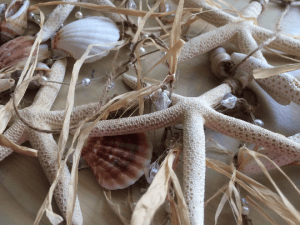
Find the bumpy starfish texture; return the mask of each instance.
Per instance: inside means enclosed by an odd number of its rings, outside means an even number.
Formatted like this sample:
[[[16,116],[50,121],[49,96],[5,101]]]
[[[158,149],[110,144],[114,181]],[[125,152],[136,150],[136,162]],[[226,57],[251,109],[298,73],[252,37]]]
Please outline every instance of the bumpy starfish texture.
[[[300,145],[282,136],[252,124],[222,114],[217,112],[213,109],[221,100],[226,93],[231,92],[231,87],[227,84],[223,84],[198,97],[185,97],[173,94],[173,104],[170,108],[149,114],[140,116],[110,120],[98,122],[89,135],[91,137],[120,135],[154,130],[176,124],[182,123],[184,132],[184,143],[183,147],[184,157],[184,192],[190,214],[190,219],[192,224],[203,224],[204,212],[204,196],[205,174],[205,145],[203,125],[221,133],[244,141],[254,143],[267,149],[272,149],[277,152],[285,151],[289,156],[300,155]],[[94,103],[74,108],[71,120],[72,124],[78,122],[84,118],[84,113],[88,114],[95,110],[96,104]],[[123,80],[132,87],[136,87],[136,79],[124,74]],[[57,119],[63,120],[63,111],[50,112],[57,115]]]
[[[23,123],[20,119],[16,118],[12,126],[3,134],[8,138],[15,143],[19,145],[28,140],[35,149],[39,150],[38,155],[39,160],[45,172],[50,183],[53,182],[57,172],[58,167],[57,160],[57,151],[58,147],[55,140],[53,138],[52,134],[42,133],[31,129]],[[36,96],[31,106],[20,110],[20,115],[27,121],[34,126],[38,127],[42,127],[45,129],[50,129],[51,125],[51,120],[46,120],[49,116],[48,114],[55,99],[59,91],[61,84],[48,83],[46,86],[41,87]],[[68,185],[70,181],[70,174],[67,166],[65,166],[63,175],[59,181],[54,193],[56,201],[64,217],[66,216],[67,203],[68,189]],[[64,78],[66,67],[66,60],[59,60],[54,63],[51,69],[49,80],[60,82],[62,82]],[[81,225],[83,222],[80,206],[77,198],[72,222],[75,225]],[[12,153],[11,149],[0,146],[0,161]]]

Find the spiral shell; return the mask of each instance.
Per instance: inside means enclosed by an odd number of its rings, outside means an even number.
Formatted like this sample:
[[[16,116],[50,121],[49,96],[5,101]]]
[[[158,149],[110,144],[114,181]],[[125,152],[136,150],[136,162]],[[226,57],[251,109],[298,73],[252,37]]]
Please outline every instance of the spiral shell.
[[[139,133],[133,134],[115,136],[99,137],[93,137],[88,139],[82,151],[82,155],[92,170],[100,185],[108,189],[123,189],[135,183],[144,173],[144,168],[149,165],[152,154],[152,144],[148,137],[145,133]]]
[[[9,89],[14,86],[15,82],[15,80],[11,79],[0,79],[0,93],[5,91]]]
[[[91,44],[107,44],[106,46],[94,46],[88,55],[100,54],[93,57],[85,60],[85,63],[93,62],[100,59],[108,54],[111,49],[116,46],[108,44],[111,43],[118,41],[119,37],[119,30],[115,23],[111,20],[107,18],[103,17],[89,17],[87,18],[78,20],[67,25],[62,28],[54,37],[52,41],[52,46],[54,57],[62,57],[71,56],[76,59],[78,59],[83,55],[87,48]]]
[[[27,26],[27,10],[29,6],[29,0],[13,0],[6,10],[5,13],[5,18],[3,22],[1,23],[0,28],[0,44],[2,44],[14,38],[23,34],[24,33]]]
[[[35,38],[31,36],[21,36],[19,37],[14,39],[6,43],[0,47],[0,72],[5,71],[15,66],[19,66],[19,67],[25,64],[35,40]],[[44,59],[48,57],[49,56],[48,47],[48,46],[44,44],[45,45],[40,45],[39,55],[38,58],[40,59]],[[32,59],[34,59],[36,55],[36,52],[34,52]]]
[[[211,51],[210,57],[211,65],[211,69],[214,75],[219,78],[222,79],[224,79],[228,77],[230,75],[226,72],[226,68],[228,69],[231,65],[231,59],[230,55],[227,54],[225,49],[223,47],[219,47]]]

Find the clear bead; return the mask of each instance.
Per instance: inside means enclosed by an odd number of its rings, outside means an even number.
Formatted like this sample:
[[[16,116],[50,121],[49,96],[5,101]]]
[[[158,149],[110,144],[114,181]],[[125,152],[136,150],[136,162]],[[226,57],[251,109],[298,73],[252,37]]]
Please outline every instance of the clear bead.
[[[254,122],[257,126],[263,127],[264,126],[264,122],[263,121],[259,119],[255,119]]]
[[[140,53],[141,55],[146,54],[146,49],[143,47],[140,48]]]
[[[149,96],[153,99],[153,101],[155,106],[158,111],[163,110],[168,108],[168,107],[171,103],[171,101],[165,92],[161,91],[162,92],[156,92],[153,94]]]
[[[250,213],[250,208],[247,206],[243,206],[242,209],[242,214],[245,215],[249,215]]]
[[[44,76],[41,76],[38,80],[39,84],[42,85],[46,85],[47,84],[48,78]]]
[[[237,101],[237,97],[229,93],[226,93],[221,101],[221,104],[225,107],[231,109],[233,109],[234,108]]]
[[[134,1],[132,0],[130,0],[128,6],[129,9],[136,9],[137,7]]]
[[[115,82],[114,81],[110,81],[112,82],[108,85],[108,89],[111,90],[115,87]]]
[[[159,169],[159,164],[157,162],[153,162],[153,163],[146,167],[146,174],[145,172],[146,179],[149,184],[151,184],[153,180]]]
[[[48,66],[52,66],[53,62],[53,59],[49,58],[51,59],[48,59],[46,63]]]
[[[244,206],[248,205],[248,201],[244,198],[241,198],[241,202],[243,206]]]
[[[33,20],[35,19],[35,14],[32,12],[29,13],[29,18]]]
[[[82,19],[83,17],[83,16],[82,12],[78,11],[75,13],[75,18],[78,19]]]
[[[170,204],[167,200],[164,204],[164,208],[167,213],[170,214],[172,213]]]
[[[169,137],[171,138],[167,138],[164,143],[164,147],[168,149],[173,149],[174,148],[176,143],[176,139],[173,137]]]
[[[172,8],[170,4],[165,4],[165,12],[169,12],[172,11]]]
[[[82,81],[82,85],[84,86],[88,86],[90,84],[91,80],[88,78],[84,78]]]

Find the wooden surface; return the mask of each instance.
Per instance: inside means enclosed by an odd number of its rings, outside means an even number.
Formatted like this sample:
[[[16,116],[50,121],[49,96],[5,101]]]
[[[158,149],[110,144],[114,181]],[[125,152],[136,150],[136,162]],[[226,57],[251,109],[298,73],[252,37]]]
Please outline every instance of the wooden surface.
[[[0,225],[26,225],[32,224],[39,209],[42,204],[50,186],[37,158],[20,155],[15,153],[0,162]],[[78,192],[85,225],[97,224],[106,225],[117,225],[122,223],[110,208],[104,197],[103,190],[96,181],[90,169],[84,169],[79,172]],[[214,78],[210,71],[210,64],[208,54],[203,54],[179,65],[180,76],[178,85],[174,92],[187,96],[198,96],[219,84],[218,80]],[[287,106],[280,106],[272,100],[262,91],[256,87],[260,102],[258,114],[265,123],[265,127],[274,131],[288,136],[300,131],[300,119],[299,106],[294,104]],[[104,79],[92,82],[88,87],[79,86],[76,90],[75,106],[99,100],[102,92]],[[276,3],[270,2],[257,22],[262,26],[273,30],[283,8]],[[105,76],[105,71],[110,72],[112,53],[109,56],[95,63],[84,65],[80,72],[80,79],[91,76],[92,70],[95,69],[95,77]],[[223,185],[228,182],[227,178],[207,169],[206,178],[206,200],[210,197]],[[272,172],[275,181],[299,211],[300,209],[300,198],[287,182],[276,172]],[[284,31],[300,35],[299,20],[299,6],[295,6],[285,20]],[[233,152],[237,152],[238,141],[206,129],[206,137],[215,139]],[[127,202],[128,189],[112,191],[114,201],[120,205],[126,218],[130,218],[130,211]],[[206,207],[205,214],[205,224],[209,225],[214,224],[215,213],[221,198],[217,198]],[[236,224],[228,203],[219,218],[219,224]],[[52,110],[63,109],[67,92],[69,86],[63,86],[59,95],[53,106]],[[284,170],[296,184],[300,188],[299,166],[291,166]],[[156,79],[162,79],[167,73],[167,67],[160,65],[152,71],[149,77]],[[116,93],[123,93],[129,90],[118,78],[115,88],[109,92],[109,97]],[[253,220],[253,224],[269,224],[259,214],[253,211],[250,216]],[[160,54],[155,54],[147,58],[143,63],[145,70],[155,63]],[[155,219],[153,224],[166,224],[166,214],[162,208]],[[137,200],[141,193],[141,189],[144,185],[143,181],[139,181],[133,187],[134,199]],[[269,62],[274,65],[290,62],[266,53]],[[151,132],[152,139],[156,140],[154,146],[156,152],[160,150],[156,143],[160,140],[160,131]],[[239,10],[248,4],[248,1],[229,0]],[[24,106],[30,104],[35,92],[30,90],[22,104]],[[68,73],[64,81],[69,82],[74,60],[68,59]],[[193,27],[195,33],[199,32],[205,28],[206,22],[198,22]],[[228,161],[227,157],[208,152],[207,157]],[[263,184],[270,186],[270,184],[263,175],[256,175],[256,179]],[[177,174],[182,182],[182,164],[180,163],[177,169]],[[231,52],[236,50],[235,45],[229,44],[225,47]],[[50,224],[45,215],[40,224]],[[79,8],[75,8],[68,21],[74,20],[74,14]],[[123,54],[119,61],[125,61],[129,55]],[[49,7],[41,9],[46,13],[54,9]],[[82,10],[84,15],[95,14],[90,11]],[[285,223],[278,217],[274,216],[280,225]],[[209,25],[204,32],[215,28]],[[58,212],[57,206],[53,202],[54,210]],[[294,72],[295,76],[300,75],[300,72]],[[133,75],[133,70],[128,73]],[[32,0],[32,4],[38,2]]]

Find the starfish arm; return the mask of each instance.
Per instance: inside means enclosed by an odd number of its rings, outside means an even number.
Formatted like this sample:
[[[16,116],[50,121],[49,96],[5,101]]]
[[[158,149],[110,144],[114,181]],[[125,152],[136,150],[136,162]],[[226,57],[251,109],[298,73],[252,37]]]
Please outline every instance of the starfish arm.
[[[59,5],[54,9],[52,13],[50,13],[48,18],[45,23],[43,27],[43,37],[42,42],[44,42],[53,37],[55,34],[60,28],[71,12],[74,8],[76,6],[72,5],[67,5],[69,4],[65,5]],[[78,0],[62,0],[65,2],[78,2]]]
[[[220,102],[226,93],[231,93],[231,89],[229,85],[227,84],[222,84],[214,88],[209,91],[205,92],[204,94],[199,97],[198,98],[205,102],[211,107],[213,107],[220,103]]]
[[[276,50],[280,51],[296,56],[300,56],[300,40],[295,39],[284,34],[278,34],[276,39],[267,46]],[[274,36],[274,32],[258,26],[252,26],[251,29],[252,34],[255,40],[259,43],[263,42]]]
[[[71,113],[70,120],[70,125],[72,126],[77,124],[83,120],[93,115],[96,111],[98,107],[99,103],[97,102],[95,103],[91,103],[84,105],[77,106],[73,108]],[[51,129],[57,129],[61,128],[64,120],[65,115],[65,111],[63,110],[58,110],[60,111],[41,112],[40,115],[42,119],[43,117],[43,121],[46,121],[51,127]]]
[[[207,4],[205,0],[185,0],[184,3],[184,7],[187,8],[202,8],[203,11],[208,11],[198,14],[199,17],[209,23],[217,27],[219,27],[231,22],[235,22],[239,19],[238,18],[220,10],[218,8],[211,5]],[[176,4],[178,4],[179,0],[171,0]]]
[[[186,42],[180,54],[178,61],[180,63],[186,60],[193,58],[194,56],[202,54],[211,50],[219,46],[221,46],[235,38],[238,26],[238,24],[228,24],[215,30],[202,34]]]
[[[255,40],[252,36],[251,32],[249,30],[242,27],[241,26],[237,33],[237,38],[236,42],[238,47],[239,48],[241,53],[248,54],[250,53],[258,47],[258,46]],[[256,51],[253,55],[253,57],[255,57],[262,61],[262,62],[267,63],[267,62],[263,55],[261,51],[259,50],[260,51]]]
[[[299,154],[296,153],[292,154],[287,154],[289,153],[285,151],[279,152],[281,153],[275,152],[273,148],[267,149],[262,148],[264,149],[259,149],[258,152],[267,156],[272,160],[279,166],[284,166],[299,160],[300,159]],[[246,165],[239,169],[241,172],[254,173],[260,173],[261,171],[260,167],[258,165],[254,159],[250,160]],[[273,169],[276,167],[267,160],[263,158],[259,158],[264,164],[269,171],[269,169]],[[287,138],[299,144],[300,144],[300,133],[289,137]]]
[[[300,158],[300,144],[297,143],[287,138],[282,135],[274,133],[270,131],[257,126],[238,119],[233,118],[219,113],[212,109],[207,109],[206,113],[204,114],[205,124],[209,128],[228,136],[247,142],[254,143],[258,146],[263,147],[266,149],[272,149],[273,154],[279,155],[283,152],[285,152],[286,158]]]
[[[279,103],[283,105],[289,105],[291,100],[300,106],[300,84],[299,80],[298,80],[289,74],[285,73],[262,79],[257,79],[256,82],[275,100]],[[253,77],[253,70],[260,68],[269,68],[273,67],[266,63],[264,63],[257,59],[252,57],[248,58],[240,67]],[[232,61],[236,64],[240,62],[246,55],[241,54],[237,53],[233,53],[231,56]]]
[[[32,105],[29,107],[33,107],[38,109],[41,108],[45,111],[50,110],[54,101],[56,98],[58,93],[61,86],[61,84],[52,83],[48,82],[45,86],[41,87],[37,94],[36,95]],[[62,59],[64,60],[59,60],[55,62],[51,68],[50,76],[49,81],[51,81],[62,82],[64,78],[66,69],[67,62],[66,59]]]
[[[26,126],[20,121],[18,120],[14,122],[10,128],[5,131],[4,136],[8,138],[8,139],[16,144],[20,145],[28,139],[26,133]],[[2,160],[13,152],[11,149],[6,147],[0,146],[0,161],[2,161]]]
[[[92,130],[89,135],[89,137],[107,136],[111,136],[127,134],[144,132],[161,128],[173,125],[178,123],[181,121],[181,117],[183,110],[184,104],[178,103],[170,108],[152,113],[144,115],[126,118],[116,119],[110,120],[106,120],[98,122]]]
[[[123,15],[120,15],[116,13],[114,13],[102,11],[101,13],[106,17],[110,18],[112,20],[117,23],[118,22],[122,22],[126,20]],[[115,7],[115,5],[109,0],[88,0],[89,2],[105,6],[110,6]]]
[[[194,110],[189,110],[184,114],[183,125],[183,168],[184,174],[183,181],[184,193],[189,213],[191,224],[196,225],[200,225],[204,224],[204,203],[205,181],[205,142],[204,127],[203,129],[204,122],[203,118],[200,113]]]
[[[34,131],[30,129],[29,133],[30,139],[29,139],[31,144],[35,149],[39,149],[38,157],[40,162],[47,177],[50,183],[53,183],[55,177],[58,170],[57,157],[57,145],[51,134],[47,134]],[[70,180],[70,174],[66,165],[62,176],[58,182],[57,186],[54,191],[54,196],[56,200],[57,204],[63,215],[66,218],[68,192]],[[77,196],[74,211],[72,222],[73,225],[83,225],[83,220],[78,198]]]

